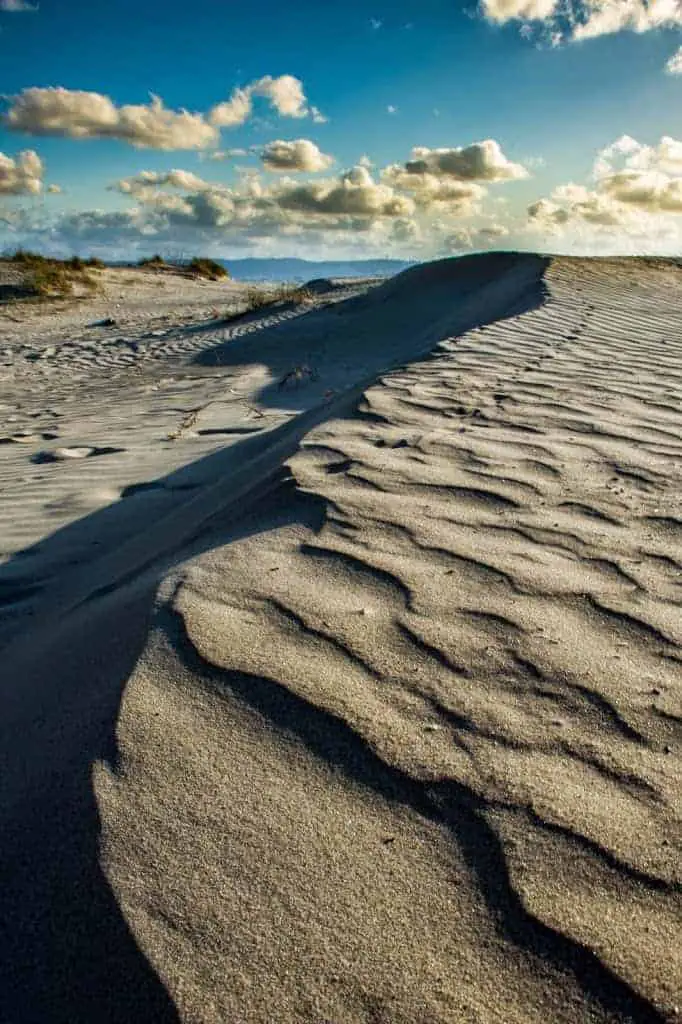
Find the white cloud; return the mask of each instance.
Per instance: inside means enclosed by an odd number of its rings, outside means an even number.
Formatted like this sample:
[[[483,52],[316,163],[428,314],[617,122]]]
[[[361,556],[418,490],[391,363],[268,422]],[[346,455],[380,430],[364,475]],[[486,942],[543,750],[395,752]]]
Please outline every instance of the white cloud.
[[[394,188],[411,194],[419,207],[425,211],[434,206],[438,209],[448,208],[452,212],[460,212],[467,208],[471,210],[486,196],[486,184],[528,178],[528,171],[520,164],[514,163],[507,159],[498,143],[493,140],[486,140],[463,147],[431,149],[419,146],[412,150],[411,159],[402,164],[389,165],[382,172],[382,180]]]
[[[14,159],[0,152],[0,195],[37,195],[42,191],[44,167],[40,158],[36,152],[32,150],[21,151]]]
[[[397,113],[398,109],[395,105],[389,104],[387,107],[387,112],[392,115]]]
[[[382,180],[396,189],[409,192],[420,207],[427,208],[435,204],[446,204],[456,209],[473,204],[485,196],[486,189],[474,182],[466,182],[436,174],[408,172],[403,165],[395,164],[384,168],[382,172]]]
[[[392,229],[380,225],[395,224],[396,240],[400,234],[406,245],[409,230],[408,223],[415,210],[414,201],[385,184],[376,182],[365,167],[357,166],[335,178],[303,183],[285,177],[267,185],[257,176],[246,177],[238,187],[208,183],[188,172],[178,170],[161,173],[144,171],[115,185],[137,202],[137,208],[125,219],[107,221],[98,210],[66,224],[67,232],[73,232],[77,224],[81,240],[84,232],[103,238],[109,224],[112,236],[127,238],[131,232],[166,240],[191,239],[205,243],[219,239],[239,243],[255,239],[327,236],[332,232],[388,238]],[[163,192],[164,184],[179,190],[182,194]]]
[[[236,88],[229,99],[213,107],[208,115],[166,109],[159,98],[153,96],[148,104],[116,106],[110,98],[98,93],[65,89],[61,87],[28,88],[10,99],[9,109],[2,120],[8,129],[35,135],[54,135],[78,139],[93,138],[115,138],[129,143],[136,147],[164,150],[204,150],[216,146],[220,138],[219,129],[243,124],[252,114],[254,96],[265,97],[280,116],[295,118],[311,117],[317,123],[326,120],[317,108],[308,104],[301,82],[289,74],[276,78],[266,76],[243,88]]]
[[[504,23],[511,20],[543,20],[555,14],[558,4],[558,0],[481,0],[481,10],[485,17],[492,21],[499,23]]]
[[[46,190],[48,194],[61,194],[63,190],[59,185],[55,184],[50,184]]]
[[[432,149],[417,147],[413,149],[411,159],[405,163],[406,173],[416,175],[433,174],[439,177],[453,178],[462,181],[474,181],[497,182],[528,178],[528,172],[522,165],[509,161],[495,140],[486,140],[464,147]]]
[[[108,97],[94,92],[74,91],[58,87],[29,88],[14,97],[4,119],[6,128],[35,135],[54,135],[78,139],[93,138],[116,138],[130,143],[139,148],[151,148],[163,150],[182,149],[202,149],[214,145],[218,139],[217,129],[205,121],[202,115],[166,109],[160,99],[153,96],[149,104],[116,106]]]
[[[321,152],[315,143],[306,139],[298,139],[293,141],[275,140],[267,144],[262,150],[261,157],[264,167],[269,171],[308,172],[314,173],[328,169],[334,162],[334,158]]]
[[[576,24],[572,34],[575,39],[586,39],[627,30],[643,33],[656,28],[682,26],[682,5],[679,0],[584,0],[584,19]]]
[[[471,213],[487,194],[486,185],[526,178],[529,172],[521,165],[508,160],[498,143],[492,139],[462,147],[432,149],[417,147],[412,150],[411,159],[402,164],[390,165],[382,170],[382,181],[400,191],[409,193],[422,212],[433,208],[440,213]]]
[[[172,169],[166,172],[156,172],[144,170],[133,176],[120,179],[113,187],[123,193],[135,196],[148,194],[150,189],[166,186],[188,191],[200,191],[213,186],[192,172],[179,169]]]
[[[627,30],[640,33],[660,28],[673,28],[682,26],[682,0],[481,0],[480,6],[483,14],[488,20],[501,24],[514,20],[526,23],[538,23],[548,28],[550,45],[557,45],[565,37],[575,40],[583,40]]]
[[[555,229],[567,223],[570,219],[570,212],[549,199],[542,198],[530,204],[527,211],[529,220],[532,224],[544,229]]]
[[[665,65],[665,69],[668,74],[677,75],[682,75],[682,46],[680,46],[678,50],[673,54]]]
[[[52,234],[45,230],[43,243],[82,252],[88,247],[131,252],[164,250],[164,246],[191,251],[214,252],[225,245],[270,251],[272,247],[309,254],[327,246],[343,251],[419,253],[427,257],[442,250],[442,239],[473,216],[479,221],[472,238],[480,249],[502,236],[480,208],[489,186],[525,175],[524,168],[509,161],[496,143],[489,142],[453,149],[413,150],[412,160],[373,172],[368,158],[337,175],[313,177],[314,171],[326,169],[331,159],[308,139],[278,140],[257,148],[265,168],[287,174],[276,178],[255,172],[245,173],[235,185],[207,181],[193,171],[176,168],[169,170],[142,170],[111,185],[127,198],[135,208],[114,214],[95,209],[68,216],[50,212]],[[310,177],[301,181],[295,173],[308,172]],[[35,238],[28,237],[25,244],[35,244]]]
[[[300,80],[291,75],[285,75],[274,77],[268,75],[256,80],[244,87],[235,88],[228,100],[214,106],[209,113],[210,122],[219,127],[233,127],[245,123],[252,114],[254,96],[267,99],[274,110],[282,117],[299,118],[311,117],[316,123],[323,123],[326,119],[317,108],[309,104]]]
[[[442,252],[453,253],[471,250],[489,249],[503,238],[509,236],[509,230],[505,225],[495,223],[484,225],[470,225],[464,226],[446,236],[441,243]]]
[[[235,88],[229,99],[214,106],[208,116],[210,123],[218,127],[235,127],[244,124],[252,114],[252,95],[249,89]]]
[[[383,22],[376,18],[370,18],[370,25],[373,30],[377,31],[383,27]]]
[[[590,186],[571,183],[555,188],[550,197],[538,200],[528,208],[529,226],[544,233],[564,233],[581,225],[613,237],[638,241],[638,245],[649,251],[681,234],[682,216],[679,220],[673,215],[682,215],[682,142],[665,135],[656,146],[647,146],[628,136],[623,136],[597,153]]]
[[[338,179],[318,182],[312,182],[299,185],[295,183],[279,185],[275,193],[277,205],[282,209],[326,217],[352,216],[361,218],[400,217],[410,216],[414,210],[414,202],[408,197],[400,194],[389,185],[376,183],[366,167],[358,165],[341,175]]]
[[[656,146],[645,146],[628,136],[624,136],[600,152],[595,162],[594,174],[599,192],[622,204],[638,207],[643,211],[677,213],[682,212],[682,141],[664,135]]]

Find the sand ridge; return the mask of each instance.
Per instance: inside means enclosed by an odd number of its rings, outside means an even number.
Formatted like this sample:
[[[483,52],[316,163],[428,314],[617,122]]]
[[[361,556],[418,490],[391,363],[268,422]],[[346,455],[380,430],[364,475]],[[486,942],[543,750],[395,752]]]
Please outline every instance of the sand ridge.
[[[205,1021],[675,1021],[681,1009],[680,726],[682,719],[682,523],[678,506],[682,473],[682,311],[676,266],[633,261],[519,260],[448,262],[411,271],[343,307],[274,327],[248,346],[199,353],[251,385],[250,406],[278,423],[205,459],[192,495],[173,495],[152,528],[143,528],[94,562],[45,579],[44,593],[23,600],[47,625],[33,651],[14,618],[8,665],[30,693],[41,693],[47,663],[60,665],[54,699],[66,749],[78,749],[79,706],[89,707],[86,753],[77,755],[78,801],[95,805],[100,845],[74,840],[129,932],[109,943],[109,981],[90,954],[100,989],[88,992],[99,1019],[130,1019],[130,1007],[113,995],[136,946],[158,983],[135,961],[139,1004],[149,1019]],[[326,381],[311,381],[284,398],[275,385],[296,341],[312,349],[317,336],[320,367],[333,367],[337,395],[320,400]],[[87,1019],[57,976],[49,975],[52,1012],[34,990],[32,1019]],[[16,699],[12,710],[30,748],[47,728]],[[56,958],[72,971],[94,926],[77,911],[83,937]],[[28,807],[44,781],[34,764],[21,783]],[[26,997],[31,965],[19,954],[13,991]],[[34,940],[19,906],[9,915],[26,951]],[[159,561],[145,566],[143,554],[157,543]],[[13,865],[18,891],[32,877]],[[102,652],[117,646],[115,672]],[[417,321],[424,323],[423,347],[414,342]],[[64,921],[75,910],[64,896]],[[241,464],[245,490],[234,485]]]

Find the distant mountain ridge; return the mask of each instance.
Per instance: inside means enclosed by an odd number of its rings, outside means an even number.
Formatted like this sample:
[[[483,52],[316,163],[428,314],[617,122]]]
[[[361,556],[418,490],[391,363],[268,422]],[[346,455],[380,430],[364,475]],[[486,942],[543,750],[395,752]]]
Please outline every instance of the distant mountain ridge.
[[[386,276],[394,275],[415,264],[410,262],[392,259],[311,261],[297,258],[244,258],[242,259],[222,259],[216,260],[227,268],[234,280],[259,280],[304,282],[317,278],[351,277],[358,278]]]

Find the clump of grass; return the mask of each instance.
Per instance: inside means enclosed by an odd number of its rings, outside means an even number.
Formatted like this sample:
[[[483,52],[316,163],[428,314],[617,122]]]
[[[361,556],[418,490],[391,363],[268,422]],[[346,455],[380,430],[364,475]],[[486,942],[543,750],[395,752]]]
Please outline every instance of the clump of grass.
[[[89,291],[94,291],[98,286],[98,282],[86,272],[91,269],[104,268],[104,263],[97,258],[85,259],[77,256],[63,260],[20,249],[2,258],[12,263],[21,270],[23,278],[22,284],[28,294],[40,298],[64,298],[73,295],[76,286]]]
[[[106,265],[102,260],[96,257],[84,258],[74,256],[68,260],[62,261],[65,267],[78,272],[81,272],[87,269],[104,269]]]
[[[255,287],[248,290],[245,298],[246,312],[250,312],[273,306],[282,304],[298,306],[315,301],[313,294],[303,286],[283,284],[270,291]]]
[[[248,289],[244,298],[245,308],[242,312],[254,312],[267,307],[272,304],[273,301],[270,293],[258,288],[254,287]]]
[[[186,269],[193,276],[205,278],[212,280],[216,280],[229,278],[229,272],[220,263],[210,258],[202,257],[196,257],[189,262]]]

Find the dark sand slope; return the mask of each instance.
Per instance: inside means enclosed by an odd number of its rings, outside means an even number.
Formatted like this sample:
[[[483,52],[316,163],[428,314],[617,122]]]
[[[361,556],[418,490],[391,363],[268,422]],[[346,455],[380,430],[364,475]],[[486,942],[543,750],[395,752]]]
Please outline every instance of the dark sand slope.
[[[664,262],[540,260],[533,257],[492,257],[419,267],[347,306],[302,318],[209,355],[226,366],[285,365],[298,340],[336,380],[337,397],[205,461],[200,485],[152,521],[145,515],[92,564],[54,570],[11,622],[4,658],[2,877],[2,1021],[371,1022],[674,1022],[682,1016],[682,770],[682,271]]]

